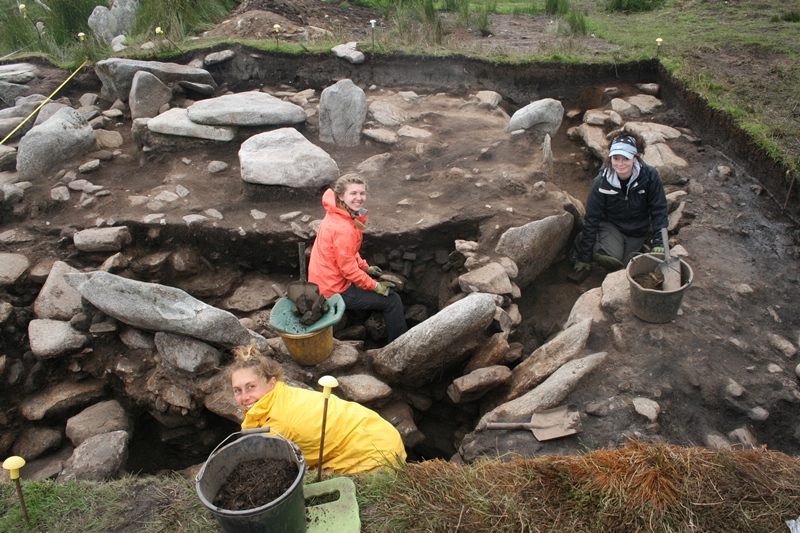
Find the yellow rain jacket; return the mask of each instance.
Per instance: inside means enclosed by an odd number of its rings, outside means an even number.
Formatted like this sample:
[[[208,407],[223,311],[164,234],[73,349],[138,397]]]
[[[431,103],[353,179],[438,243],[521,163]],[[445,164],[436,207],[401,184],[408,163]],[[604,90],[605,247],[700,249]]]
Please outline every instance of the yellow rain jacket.
[[[375,412],[355,402],[346,401],[331,394],[328,405],[324,446],[323,467],[339,474],[350,474],[374,469],[390,463],[397,464],[404,462],[406,455],[401,437],[393,425]],[[268,426],[281,435],[297,444],[304,455],[308,469],[316,468],[318,464],[324,397],[320,392],[291,387],[279,381],[273,390],[260,399],[245,415],[242,429]]]

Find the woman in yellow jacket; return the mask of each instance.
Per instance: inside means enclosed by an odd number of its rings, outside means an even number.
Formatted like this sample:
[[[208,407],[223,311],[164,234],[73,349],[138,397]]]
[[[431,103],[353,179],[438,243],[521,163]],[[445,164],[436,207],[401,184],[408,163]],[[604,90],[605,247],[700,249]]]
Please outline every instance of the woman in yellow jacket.
[[[237,347],[233,350],[235,361],[229,368],[235,400],[245,413],[242,429],[268,426],[274,431],[298,445],[309,469],[317,468],[324,402],[323,393],[289,386],[281,381],[282,369],[278,363],[260,354],[254,345]],[[355,402],[346,401],[332,395],[328,404],[323,462],[323,468],[339,474],[350,474],[404,463],[406,455],[401,437],[395,427],[375,412]]]

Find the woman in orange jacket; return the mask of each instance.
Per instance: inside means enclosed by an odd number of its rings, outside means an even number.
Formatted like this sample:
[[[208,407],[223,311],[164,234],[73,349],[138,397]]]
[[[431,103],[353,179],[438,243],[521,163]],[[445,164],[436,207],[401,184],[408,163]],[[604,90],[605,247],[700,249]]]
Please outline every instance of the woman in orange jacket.
[[[277,362],[260,354],[255,345],[237,347],[233,351],[235,361],[228,369],[236,402],[244,410],[245,418],[241,425],[243,429],[269,426],[271,430],[296,443],[303,453],[308,469],[318,467],[324,396],[320,392],[288,386],[281,380],[282,370]],[[401,436],[395,427],[375,412],[355,402],[345,401],[331,394],[328,405],[322,467],[339,474],[350,474],[404,463],[406,455]]]
[[[366,183],[358,174],[346,174],[337,179],[331,188],[324,193],[322,203],[327,213],[319,227],[310,257],[308,277],[309,281],[318,285],[321,293],[327,298],[340,293],[348,310],[378,310],[383,312],[387,329],[388,341],[392,341],[407,331],[402,302],[399,296],[390,290],[395,286],[389,282],[378,282],[370,276],[380,276],[382,270],[376,266],[370,266],[359,254],[366,222],[367,210],[363,207],[366,200]]]

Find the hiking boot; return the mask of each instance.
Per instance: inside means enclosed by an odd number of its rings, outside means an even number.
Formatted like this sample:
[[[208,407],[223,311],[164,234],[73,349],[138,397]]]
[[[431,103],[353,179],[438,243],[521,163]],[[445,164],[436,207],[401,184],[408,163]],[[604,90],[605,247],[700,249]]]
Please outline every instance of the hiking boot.
[[[605,269],[609,271],[614,271],[622,269],[625,265],[619,260],[612,256],[605,255],[597,253],[593,255],[593,261]]]

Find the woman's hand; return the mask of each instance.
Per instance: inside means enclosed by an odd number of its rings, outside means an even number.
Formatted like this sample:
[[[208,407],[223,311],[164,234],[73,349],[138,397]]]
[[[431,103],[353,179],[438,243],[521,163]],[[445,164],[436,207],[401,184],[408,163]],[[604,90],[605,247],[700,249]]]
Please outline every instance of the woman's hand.
[[[590,263],[584,262],[576,262],[573,266],[574,271],[576,272],[580,272],[583,270],[590,271],[591,267]]]
[[[394,289],[396,285],[394,283],[386,281],[378,282],[374,290],[377,293],[383,296],[390,296],[392,289]]]
[[[376,266],[369,266],[366,271],[367,274],[373,277],[378,277],[382,274],[382,270],[380,267]]]

